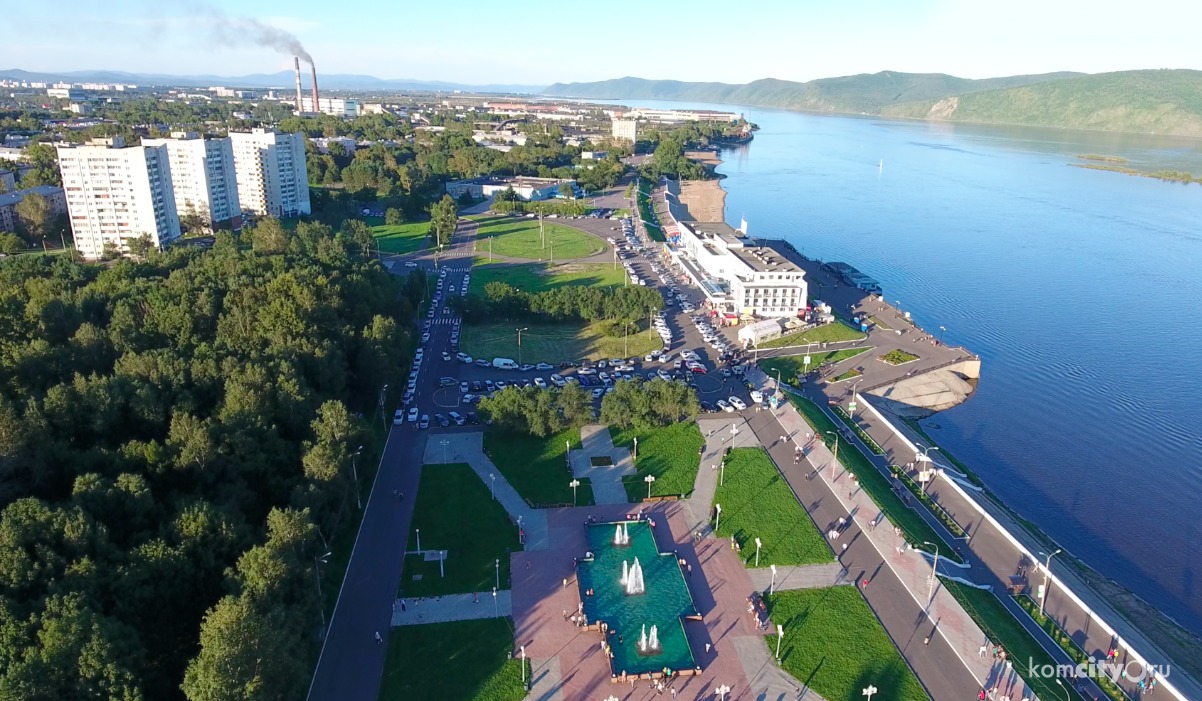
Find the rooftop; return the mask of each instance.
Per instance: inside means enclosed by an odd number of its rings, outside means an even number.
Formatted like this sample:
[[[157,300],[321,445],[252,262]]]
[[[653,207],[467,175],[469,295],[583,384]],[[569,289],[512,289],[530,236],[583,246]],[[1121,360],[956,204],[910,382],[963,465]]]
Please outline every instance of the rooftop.
[[[789,260],[779,252],[769,246],[751,246],[740,248],[731,249],[730,253],[737,256],[747,265],[757,272],[803,272],[801,268]]]
[[[691,228],[700,238],[710,237],[720,239],[728,246],[738,246],[743,244],[744,238],[742,232],[735,229],[725,222],[686,222],[687,226]]]
[[[0,206],[5,206],[14,205],[22,200],[26,195],[33,194],[38,194],[47,197],[62,193],[62,188],[55,186],[43,185],[8,193],[0,194]]]

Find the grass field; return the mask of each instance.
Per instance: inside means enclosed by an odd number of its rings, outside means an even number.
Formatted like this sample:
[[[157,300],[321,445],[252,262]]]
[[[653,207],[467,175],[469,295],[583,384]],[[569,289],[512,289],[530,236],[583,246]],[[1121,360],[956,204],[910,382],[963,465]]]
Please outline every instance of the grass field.
[[[438,561],[426,562],[416,554],[406,556],[400,591],[401,595],[413,597],[491,590],[495,583],[495,559],[501,559],[501,587],[508,587],[509,552],[522,550],[517,531],[501,504],[491,498],[490,489],[466,464],[439,464],[423,466],[413,523],[414,529],[420,529],[423,550],[448,550],[444,577],[440,577]],[[410,533],[407,550],[417,550],[416,531]]]
[[[574,228],[544,220],[546,246],[537,220],[517,217],[479,218],[476,248],[477,255],[487,256],[490,250],[495,255],[533,260],[564,260],[588,257],[605,252],[609,248],[602,239]]]
[[[823,536],[806,513],[766,452],[761,448],[737,448],[727,458],[721,485],[716,490],[714,502],[722,505],[718,536],[727,540],[733,535],[742,548],[743,561],[749,566],[755,566],[755,537],[763,542],[759,567],[795,565],[833,562],[834,557]]]
[[[601,264],[557,264],[553,266],[542,263],[518,264],[497,263],[492,265],[481,265],[477,257],[477,265],[473,268],[469,290],[473,294],[481,294],[488,283],[496,281],[503,282],[527,292],[536,293],[570,285],[599,286],[621,286],[625,284],[625,271],[619,266],[615,271],[613,265]]]
[[[411,222],[399,225],[385,225],[382,218],[368,218],[367,221],[371,227],[374,236],[381,251],[391,253],[407,253],[422,249],[426,247],[431,224],[427,221]]]
[[[850,701],[863,698],[861,691],[870,684],[880,690],[874,701],[920,701],[928,698],[923,688],[902,658],[886,633],[855,587],[842,587],[781,592],[767,596],[768,610],[773,622],[784,626],[784,635],[781,645],[781,667],[824,698],[833,701]],[[771,653],[775,655],[776,635],[764,637]]]
[[[800,375],[806,367],[803,362],[804,354],[794,356],[784,356],[764,359],[759,362],[760,366],[768,376],[774,377],[777,370],[781,371],[782,381],[787,381]],[[824,351],[810,354],[811,361],[807,368],[811,371],[823,365],[832,364],[854,357],[871,349],[868,348],[853,348],[834,351]]]
[[[628,340],[623,336],[608,336],[603,333],[604,322],[570,322],[540,325],[525,322],[519,326],[529,329],[523,332],[521,350],[519,355],[517,340],[518,323],[500,323],[464,325],[461,332],[460,349],[475,357],[490,358],[499,357],[517,359],[524,363],[546,362],[557,366],[561,362],[571,360],[642,356],[651,351],[662,348],[662,339],[657,335],[649,337],[645,331],[639,332],[632,327]]]
[[[901,528],[908,541],[918,547],[925,541],[937,543],[942,557],[960,561],[948,543],[913,509],[905,505],[893,490],[889,481],[857,447],[840,438],[838,456],[839,462],[847,469],[858,477],[861,486],[895,525]],[[833,441],[826,431],[838,431],[840,427],[815,404],[809,400],[789,394],[790,400],[818,435],[822,436],[829,448],[833,446]]]
[[[500,471],[521,496],[535,505],[564,504],[573,504],[572,490],[568,483],[573,479],[566,465],[566,441],[571,441],[573,450],[581,448],[579,429],[571,429],[545,438],[488,431],[484,437],[485,451]],[[577,505],[592,505],[594,501],[590,481],[584,478],[577,490]]]
[[[864,339],[866,335],[840,322],[835,322],[797,333],[790,334],[777,339],[765,342],[759,345],[760,349],[775,348],[802,345],[809,343],[856,341]]]
[[[643,480],[646,475],[656,476],[651,492],[653,496],[686,496],[692,493],[700,460],[699,450],[705,442],[696,423],[688,422],[646,430],[610,428],[611,437],[615,445],[632,448],[634,438],[638,437],[637,477],[627,477],[623,482],[631,502],[641,501],[647,494],[647,485]]]
[[[386,663],[379,701],[409,701],[415,699],[438,699],[446,701],[518,701],[526,696],[522,681],[522,660],[510,658],[514,645],[513,635],[508,618],[498,618],[447,623],[407,626],[395,629],[390,635]],[[529,676],[530,664],[527,660],[527,672]]]
[[[850,380],[862,376],[863,373],[858,370],[859,369],[852,368],[830,380],[830,382],[840,382]]]

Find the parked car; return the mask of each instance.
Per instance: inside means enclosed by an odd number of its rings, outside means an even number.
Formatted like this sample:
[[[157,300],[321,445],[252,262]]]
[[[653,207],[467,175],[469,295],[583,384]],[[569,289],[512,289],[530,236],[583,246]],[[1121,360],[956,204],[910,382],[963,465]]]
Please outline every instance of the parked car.
[[[743,410],[747,408],[747,404],[739,398],[734,396],[728,397],[728,402],[734,407],[738,410]]]
[[[435,419],[441,427],[445,427],[449,426],[449,422],[447,418],[441,413],[437,413],[434,417]]]
[[[555,369],[551,364],[543,362],[539,362],[535,367],[538,371],[549,371]]]
[[[402,409],[398,409],[394,412],[393,425],[396,426],[404,424],[404,412]]]
[[[407,420],[412,423],[418,421],[419,415],[419,411],[417,407],[414,407],[409,410]]]
[[[420,419],[419,426],[420,429],[428,429],[430,424],[430,418],[428,414],[423,414]]]
[[[466,423],[466,419],[461,415],[458,412],[452,411],[449,414],[449,418],[458,426],[462,426]]]
[[[725,400],[721,399],[716,401],[716,406],[720,409],[725,412],[734,412],[735,408],[731,404]]]
[[[482,367],[487,368],[492,366],[489,360],[483,359],[475,359],[475,366]]]

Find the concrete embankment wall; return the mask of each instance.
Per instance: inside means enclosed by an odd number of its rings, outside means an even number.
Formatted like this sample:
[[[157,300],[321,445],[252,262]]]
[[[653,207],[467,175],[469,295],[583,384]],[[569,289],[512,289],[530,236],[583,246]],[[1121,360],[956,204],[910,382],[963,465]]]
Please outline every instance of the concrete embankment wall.
[[[1118,641],[1118,646],[1124,650],[1146,670],[1154,666],[1145,655],[1136,649],[1103,618],[1086,603],[1064,580],[1049,572],[1049,586],[1055,586],[1068,597],[1114,640]],[[1015,548],[1033,562],[1041,562],[1040,558],[1001,523],[981,503],[981,495],[974,493],[974,488],[965,488],[958,479],[944,479],[941,484],[948,485],[962,496],[982,518],[986,520],[1004,536]],[[870,413],[902,441],[915,453],[921,452],[885,413],[874,407],[872,401],[864,401],[864,405]],[[1159,677],[1158,682],[1160,687],[1180,701],[1190,701],[1190,697],[1175,687],[1168,677]],[[941,465],[940,472],[945,472]]]
[[[866,393],[878,397],[887,410],[896,415],[906,418],[923,418],[937,412],[956,406],[965,401],[975,388],[971,381],[979,379],[981,366],[980,358],[971,358],[958,361],[926,371],[916,376],[903,378],[893,383],[873,388]]]

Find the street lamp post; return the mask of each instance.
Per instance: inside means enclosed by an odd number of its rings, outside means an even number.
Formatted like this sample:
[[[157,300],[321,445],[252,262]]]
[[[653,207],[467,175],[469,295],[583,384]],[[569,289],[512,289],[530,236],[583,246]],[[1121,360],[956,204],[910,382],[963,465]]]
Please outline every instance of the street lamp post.
[[[321,584],[321,578],[320,565],[327,563],[332,553],[328,552],[323,555],[314,558],[315,564],[315,575],[318,597],[318,603],[321,615],[322,629],[322,634],[324,638],[326,627],[326,620],[324,612],[324,603]]]
[[[762,546],[762,542],[760,538],[756,536],[755,540],[756,548],[756,554],[755,565],[758,569],[760,553]]]
[[[443,446],[444,460],[444,464],[448,464],[447,452],[447,448],[450,442],[446,439],[444,439],[439,443]]]
[[[420,554],[422,553],[422,550],[420,542],[420,527],[415,530],[417,553]]]
[[[490,492],[493,500],[496,500],[495,487],[495,482],[496,480],[495,473],[490,473]]]
[[[771,575],[770,590],[770,594],[774,594],[775,582],[775,577],[777,573],[777,568],[775,564],[771,564],[770,567]]]
[[[726,695],[730,693],[731,689],[730,685],[723,685],[715,687],[714,693],[718,696],[719,701],[725,701]]]
[[[781,643],[783,639],[783,625],[778,623],[777,626],[778,641],[775,658],[779,663],[780,657],[780,653]]]
[[[1066,701],[1071,701],[1071,697],[1068,690],[1060,679],[1056,679],[1057,685],[1061,687],[1062,691],[1064,691],[1066,697]]]
[[[384,384],[380,390],[378,398],[378,407],[384,426],[387,426],[387,417],[384,411],[384,409],[388,384]]]
[[[362,509],[361,495],[358,483],[357,472],[357,458],[362,452],[363,448],[362,444],[352,455],[352,469],[357,505],[360,510]]]
[[[581,482],[577,479],[572,479],[569,485],[573,490],[573,505],[576,506],[577,504],[577,489]]]
[[[715,534],[719,528],[721,511],[722,511],[720,503],[715,503],[715,512],[716,512],[714,528]]]
[[[499,617],[499,612],[497,600],[497,587],[494,587],[492,591],[493,598],[494,602],[494,616],[495,618]]]
[[[856,388],[863,379],[861,379],[852,384],[852,398],[849,407],[849,417],[854,420],[855,416],[855,411],[857,407],[857,402],[858,396],[856,392]]]
[[[935,550],[935,554],[932,566],[932,572],[930,576],[927,607],[931,604],[933,597],[933,592],[935,583],[937,580],[937,569],[939,558],[938,544],[928,541],[924,541],[924,544],[932,546]]]
[[[1040,607],[1039,609],[1041,617],[1044,613],[1044,607],[1050,580],[1050,561],[1055,555],[1061,553],[1063,549],[1059,549],[1047,555],[1044,570],[1045,576],[1040,599]],[[1040,552],[1041,556],[1046,553]]]
[[[499,589],[499,558],[495,559],[495,564],[496,588]]]
[[[648,486],[648,499],[651,499],[651,494],[652,484],[656,479],[654,475],[647,475],[644,479]]]
[[[520,651],[522,672],[522,683],[524,690],[526,685],[526,671],[525,662],[526,658],[525,651],[525,646],[523,645],[519,647]]]
[[[827,434],[834,435],[835,439],[834,451],[833,455],[834,459],[832,463],[832,472],[831,477],[834,478],[835,472],[835,466],[838,461],[839,435],[836,431],[826,431]]]
[[[939,328],[940,331],[939,342],[940,345],[943,345],[943,337],[945,330],[946,332],[946,327],[941,325]]]
[[[724,486],[724,476],[725,460],[725,456],[722,457],[719,470],[720,474],[720,486]]]
[[[916,446],[922,449],[922,453],[917,456],[915,461],[929,465],[932,461],[928,453],[933,450],[937,452],[940,448],[937,446],[930,447],[915,443]],[[927,480],[921,480],[922,484],[922,491],[925,493],[927,486],[935,474],[928,466],[927,470],[930,474]],[[920,472],[924,469],[920,467]],[[918,476],[921,478],[921,474]]]
[[[862,690],[862,695],[866,697],[867,701],[871,701],[871,697],[879,691],[875,686],[870,685]]]
[[[529,327],[524,327],[516,329],[517,333],[518,353],[518,363],[520,366],[522,362],[521,343],[521,335],[523,331],[527,331]]]
[[[637,460],[638,454],[638,440],[637,436],[633,438],[633,459]]]
[[[803,357],[803,373],[808,375],[808,366],[811,362],[810,349],[814,343],[806,343],[806,349],[805,354]]]

